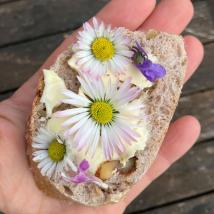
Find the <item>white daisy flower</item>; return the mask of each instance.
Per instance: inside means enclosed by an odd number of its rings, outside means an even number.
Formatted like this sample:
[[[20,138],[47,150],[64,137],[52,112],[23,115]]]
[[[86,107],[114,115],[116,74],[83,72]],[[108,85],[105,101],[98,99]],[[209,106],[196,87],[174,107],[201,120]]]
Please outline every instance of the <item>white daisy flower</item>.
[[[56,136],[44,128],[40,128],[37,136],[33,138],[33,142],[32,145],[34,151],[33,152],[33,161],[37,162],[39,164],[37,165],[40,170],[42,175],[55,180],[59,179],[61,175],[68,166],[71,170],[75,172],[78,169],[76,167],[68,156],[68,147],[64,141],[62,140],[60,136]]]
[[[101,143],[106,159],[111,159],[115,151],[119,155],[126,150],[125,144],[130,144],[138,140],[139,134],[134,130],[137,126],[137,122],[141,119],[139,113],[137,117],[135,112],[143,108],[141,104],[133,106],[131,101],[135,99],[140,95],[141,91],[140,89],[131,85],[129,79],[121,84],[117,82],[112,83],[110,79],[105,85],[101,78],[93,81],[85,77],[78,77],[81,85],[82,94],[77,94],[69,90],[64,91],[64,95],[69,98],[62,101],[64,103],[71,104],[74,108],[56,112],[55,115],[58,117],[71,117],[62,124],[63,127],[68,127],[64,134],[66,138],[72,139],[72,146],[76,147],[79,150],[85,149],[86,153],[88,152],[93,156],[99,143]]]
[[[128,39],[124,37],[123,32],[123,28],[111,29],[110,25],[106,27],[102,21],[100,25],[96,19],[97,18],[93,18],[93,27],[87,21],[83,26],[83,31],[79,33],[78,40],[74,47],[74,58],[77,59],[77,63],[83,71],[88,72],[95,77],[99,76],[103,74],[108,70],[111,70],[115,72],[122,72],[127,65],[127,64],[131,62],[130,59],[133,54],[129,49],[128,44]]]

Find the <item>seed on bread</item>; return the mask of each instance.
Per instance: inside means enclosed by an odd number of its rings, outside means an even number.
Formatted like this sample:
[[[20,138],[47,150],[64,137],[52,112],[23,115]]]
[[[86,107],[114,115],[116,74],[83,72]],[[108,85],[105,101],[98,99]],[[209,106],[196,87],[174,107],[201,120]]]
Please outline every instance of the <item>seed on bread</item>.
[[[101,164],[101,165],[98,169],[96,173],[96,176],[103,180],[106,180],[110,178],[111,177],[112,177],[114,171],[118,169],[117,168],[120,166],[120,162],[115,160],[111,161],[107,161]]]

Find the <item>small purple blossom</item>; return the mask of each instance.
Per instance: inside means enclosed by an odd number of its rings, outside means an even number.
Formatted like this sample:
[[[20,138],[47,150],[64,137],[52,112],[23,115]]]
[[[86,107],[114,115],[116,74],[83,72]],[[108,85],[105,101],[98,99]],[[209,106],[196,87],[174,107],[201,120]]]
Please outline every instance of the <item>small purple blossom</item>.
[[[88,170],[89,169],[89,165],[88,161],[84,160],[80,163],[79,168],[79,170],[84,171]]]
[[[165,76],[166,72],[165,68],[159,64],[154,63],[150,60],[148,59],[148,55],[138,42],[136,44],[132,49],[134,53],[132,57],[132,60],[135,65],[147,79],[148,80],[152,82],[154,82],[160,78],[164,76]]]
[[[77,184],[84,183],[94,183],[101,187],[102,188],[106,189],[108,188],[107,184],[106,184],[101,180],[95,176],[91,175],[87,172],[89,168],[89,164],[87,160],[83,160],[79,165],[76,175],[72,176],[69,176],[62,174],[62,176],[61,176],[63,180],[69,183],[72,182]]]

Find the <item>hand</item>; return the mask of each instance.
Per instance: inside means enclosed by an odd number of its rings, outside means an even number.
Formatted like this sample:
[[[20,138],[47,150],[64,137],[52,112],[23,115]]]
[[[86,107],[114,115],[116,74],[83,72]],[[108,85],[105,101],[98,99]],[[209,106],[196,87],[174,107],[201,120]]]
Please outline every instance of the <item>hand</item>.
[[[186,116],[178,120],[171,125],[166,136],[155,162],[146,174],[119,203],[95,208],[83,206],[75,203],[69,205],[65,203],[48,197],[41,192],[34,183],[33,177],[28,165],[25,149],[25,131],[26,123],[31,111],[32,102],[35,94],[39,76],[41,75],[42,68],[48,68],[55,60],[60,53],[74,40],[74,36],[69,36],[56,50],[48,59],[38,72],[27,82],[10,98],[0,103],[0,210],[9,213],[39,213],[43,214],[54,213],[96,213],[122,213],[131,201],[156,178],[161,174],[174,162],[190,149],[200,133],[200,125],[196,119],[190,116]],[[102,9],[97,15],[97,17],[107,23],[111,23],[114,26],[123,26],[132,30],[146,30],[151,28],[178,34],[182,31],[192,18],[193,12],[192,4],[190,0],[163,0],[155,9],[155,0],[113,0]],[[201,44],[195,37],[189,36],[185,36],[184,40],[188,56],[188,67],[185,80],[188,80],[200,63],[203,57],[203,48]]]

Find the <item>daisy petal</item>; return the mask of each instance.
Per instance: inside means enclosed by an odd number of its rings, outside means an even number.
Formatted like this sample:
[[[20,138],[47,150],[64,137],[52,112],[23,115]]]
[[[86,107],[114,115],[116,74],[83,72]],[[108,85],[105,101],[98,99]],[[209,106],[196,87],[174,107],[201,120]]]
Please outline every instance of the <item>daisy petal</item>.
[[[127,65],[127,64],[132,62],[130,60],[133,54],[133,52],[129,50],[129,41],[124,35],[124,29],[120,28],[112,29],[110,25],[106,25],[102,22],[98,23],[97,19],[94,17],[92,21],[93,25],[91,25],[87,22],[83,24],[83,31],[79,32],[75,46],[74,53],[75,59],[76,57],[81,71],[82,70],[86,73],[89,69],[91,72],[91,76],[95,78],[105,73],[109,70],[120,73]],[[114,48],[112,53],[112,57],[106,58],[105,48],[106,48],[105,43],[96,43],[101,46],[101,49],[103,44],[103,57],[98,57],[94,52],[92,47],[95,41],[102,41],[104,37]],[[111,48],[111,45],[106,47]]]
[[[64,117],[71,116],[83,113],[88,111],[88,109],[86,108],[72,108],[74,109],[69,109],[61,111],[56,112],[55,111],[54,116],[59,117]]]

